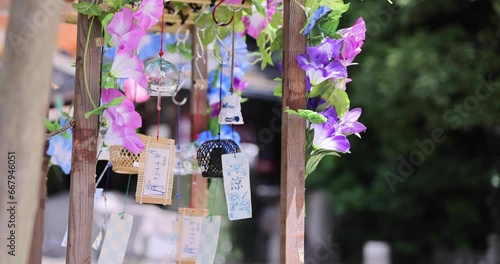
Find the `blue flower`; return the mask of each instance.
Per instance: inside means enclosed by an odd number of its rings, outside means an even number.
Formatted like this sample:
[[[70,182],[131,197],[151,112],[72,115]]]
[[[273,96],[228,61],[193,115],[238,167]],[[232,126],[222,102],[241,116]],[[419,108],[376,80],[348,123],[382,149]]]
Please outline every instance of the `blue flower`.
[[[305,35],[309,34],[309,33],[315,25],[318,19],[319,19],[330,12],[331,10],[329,7],[325,6],[320,6],[311,16],[309,22],[306,26],[304,30],[303,35]]]
[[[228,94],[231,86],[231,80],[229,76],[222,74],[222,90],[221,92],[220,80],[220,76],[217,72],[217,70],[213,70],[215,71],[210,72],[208,78],[208,86],[207,97],[209,105],[212,109],[210,117],[218,116],[220,109],[219,105],[220,101],[220,97],[223,98]]]
[[[46,154],[51,156],[51,160],[50,160],[52,164],[60,166],[64,173],[69,174],[71,169],[72,149],[72,131],[71,129],[66,132],[69,136],[62,134],[57,135],[53,137],[49,140],[49,146],[47,150]],[[62,127],[68,124],[68,120],[61,119],[59,122]]]
[[[234,71],[235,77],[241,79],[247,70],[249,66],[249,62],[247,58],[248,51],[246,42],[240,34],[236,34],[235,37],[234,51],[235,55],[235,67]],[[230,48],[232,44],[232,36],[230,35],[225,38],[222,41],[226,46]],[[220,45],[220,56],[225,59],[228,59],[228,52],[224,49],[222,45]],[[228,63],[224,63],[224,68],[231,68],[231,58]]]
[[[230,139],[234,140],[236,144],[240,145],[241,139],[241,138],[238,132],[234,131],[234,134],[232,127],[228,125],[222,125],[221,128],[220,134],[220,139]],[[214,136],[210,130],[206,130],[198,134],[198,138],[197,140],[200,145],[204,143],[205,141],[219,139],[219,137],[216,133]]]

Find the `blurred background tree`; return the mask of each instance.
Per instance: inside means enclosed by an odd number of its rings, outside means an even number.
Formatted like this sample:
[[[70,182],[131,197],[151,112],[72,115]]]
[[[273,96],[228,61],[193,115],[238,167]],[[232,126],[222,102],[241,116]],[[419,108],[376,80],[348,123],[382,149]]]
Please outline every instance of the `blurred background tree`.
[[[352,139],[352,153],[340,158],[325,159],[315,173],[308,178],[308,188],[326,188],[333,193],[337,216],[335,223],[336,237],[343,260],[351,263],[360,261],[363,243],[367,240],[387,240],[392,246],[394,263],[431,263],[433,251],[440,248],[465,252],[485,251],[487,234],[497,232],[491,212],[498,211],[498,205],[490,201],[499,188],[492,187],[492,178],[498,171],[500,136],[500,86],[498,80],[500,72],[499,48],[500,36],[500,2],[492,0],[461,1],[447,0],[400,0],[391,5],[385,1],[357,1],[351,1],[350,11],[342,18],[340,28],[350,26],[360,15],[365,19],[367,27],[366,41],[362,52],[355,60],[361,65],[349,67],[349,75],[354,81],[348,85],[352,107],[363,107],[363,114],[360,120],[369,128],[361,140]],[[435,149],[426,153],[422,165],[413,166],[415,170],[406,178],[399,175],[398,168],[402,158],[408,161],[412,152],[420,149],[414,141],[431,140],[434,129],[443,129],[446,140],[442,143],[435,143]],[[388,180],[394,181],[392,191]]]

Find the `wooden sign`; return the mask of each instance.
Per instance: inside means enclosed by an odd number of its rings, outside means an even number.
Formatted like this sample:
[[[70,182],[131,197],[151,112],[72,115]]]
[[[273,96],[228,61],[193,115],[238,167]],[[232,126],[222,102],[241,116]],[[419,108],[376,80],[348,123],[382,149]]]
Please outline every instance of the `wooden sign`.
[[[204,218],[209,214],[207,209],[179,208],[178,215],[178,227],[177,246],[177,250],[176,263],[195,264],[198,254],[200,245],[201,233]]]
[[[172,203],[172,192],[174,175],[175,159],[175,140],[171,139],[156,138],[148,137],[144,152],[145,155],[140,155],[138,178],[136,192],[136,202],[141,203],[145,203],[169,205]]]

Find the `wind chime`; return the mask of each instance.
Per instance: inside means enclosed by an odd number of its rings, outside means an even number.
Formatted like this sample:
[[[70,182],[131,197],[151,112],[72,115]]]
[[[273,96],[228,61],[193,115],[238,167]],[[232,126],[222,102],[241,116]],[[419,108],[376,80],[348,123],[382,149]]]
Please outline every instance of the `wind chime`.
[[[215,7],[212,12],[213,19],[216,25],[215,32],[215,36],[219,43],[225,50],[227,54],[226,58],[218,58],[216,53],[214,57],[219,64],[219,108],[221,109],[219,115],[218,139],[213,140],[209,140],[203,143],[198,150],[197,155],[198,163],[203,177],[214,178],[219,178],[223,177],[222,155],[240,153],[241,151],[238,145],[234,140],[230,139],[220,139],[221,124],[243,124],[243,119],[241,114],[240,97],[234,93],[234,62],[235,54],[234,49],[235,29],[233,21],[235,12],[241,10],[241,6],[239,9],[230,9],[234,12],[228,22],[218,22],[215,15],[217,8],[225,1],[220,1]],[[224,64],[229,62],[231,59],[231,81],[230,94],[223,99],[222,96],[222,89]],[[231,34],[232,42],[231,50],[225,45],[220,36],[218,31],[219,27],[226,27]],[[232,23],[232,30],[228,27]],[[234,139],[234,127],[233,129],[233,137]]]

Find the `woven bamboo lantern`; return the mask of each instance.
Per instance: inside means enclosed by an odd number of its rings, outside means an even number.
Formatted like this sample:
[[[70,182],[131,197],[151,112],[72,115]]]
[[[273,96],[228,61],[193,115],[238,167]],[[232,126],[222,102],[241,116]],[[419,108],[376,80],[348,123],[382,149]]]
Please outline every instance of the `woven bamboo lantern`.
[[[109,147],[110,157],[110,163],[111,161],[113,171],[117,173],[124,174],[138,174],[139,169],[138,164],[141,154],[143,154],[143,151],[141,151],[136,155],[127,150],[125,147],[117,145]],[[144,145],[148,144],[147,143],[147,136],[142,134],[138,134]]]

